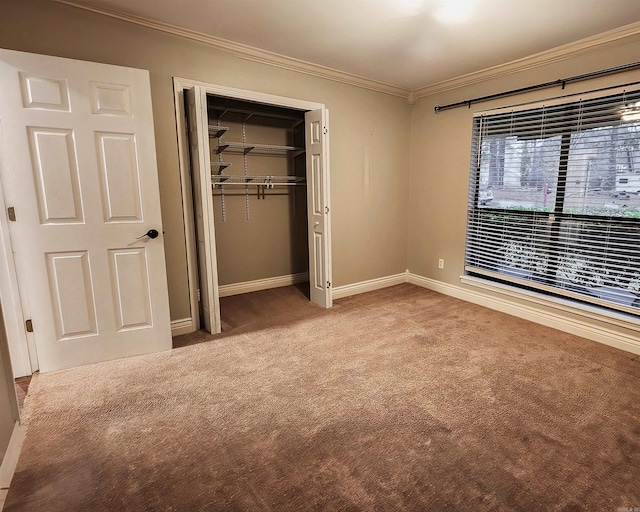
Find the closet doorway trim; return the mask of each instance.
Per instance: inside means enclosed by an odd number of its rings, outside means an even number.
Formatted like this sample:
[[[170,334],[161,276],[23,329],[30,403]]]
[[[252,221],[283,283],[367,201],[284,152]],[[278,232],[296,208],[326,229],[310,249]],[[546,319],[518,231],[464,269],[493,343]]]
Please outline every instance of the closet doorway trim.
[[[206,93],[244,101],[248,101],[304,111],[312,111],[326,108],[325,104],[263,93],[249,90],[234,88],[178,77],[174,77],[174,98],[176,114],[176,119],[183,214],[187,260],[188,287],[190,300],[191,324],[190,332],[198,330],[201,326],[198,299],[198,268],[195,229],[195,222],[192,195],[192,182],[190,174],[189,145],[185,116],[184,91],[198,86],[204,89]],[[332,272],[330,221],[327,235],[327,242],[324,248],[328,262],[326,275],[331,276]],[[327,146],[327,171],[330,175],[329,150]],[[330,191],[328,187],[325,192],[328,205],[330,203]]]

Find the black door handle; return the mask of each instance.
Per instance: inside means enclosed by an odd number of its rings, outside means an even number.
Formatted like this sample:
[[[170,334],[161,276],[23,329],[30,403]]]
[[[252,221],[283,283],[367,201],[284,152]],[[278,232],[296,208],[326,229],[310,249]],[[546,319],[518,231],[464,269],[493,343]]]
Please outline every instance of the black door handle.
[[[146,237],[144,236],[151,238],[149,239],[154,239],[158,237],[159,236],[159,232],[155,229],[150,229],[144,234],[138,237],[136,237],[136,239],[140,239]]]

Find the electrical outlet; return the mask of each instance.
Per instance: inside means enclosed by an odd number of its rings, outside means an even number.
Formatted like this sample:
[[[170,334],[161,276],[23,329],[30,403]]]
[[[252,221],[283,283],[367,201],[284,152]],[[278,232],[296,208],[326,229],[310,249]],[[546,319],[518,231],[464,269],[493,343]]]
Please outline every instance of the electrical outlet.
[[[444,269],[445,265],[445,263],[444,259],[439,259],[438,262],[438,268],[440,269]]]

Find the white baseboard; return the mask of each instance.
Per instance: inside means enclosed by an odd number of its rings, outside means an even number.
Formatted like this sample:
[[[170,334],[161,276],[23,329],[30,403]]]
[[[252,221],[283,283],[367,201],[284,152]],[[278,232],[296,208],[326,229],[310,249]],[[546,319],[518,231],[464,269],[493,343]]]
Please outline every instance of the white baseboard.
[[[333,288],[332,293],[332,299],[334,300],[354,295],[368,292],[404,283],[407,282],[407,271],[399,274],[378,278]]]
[[[538,300],[539,304],[534,303],[527,296],[517,297],[531,302],[527,304],[517,303],[509,298],[518,295],[514,292],[502,291],[496,288],[494,292],[503,293],[504,298],[491,296],[481,292],[468,289],[413,274],[408,273],[408,282],[425,288],[531,321],[633,353],[640,354],[640,340],[637,334],[626,334],[618,330],[572,318],[560,313],[551,312],[548,308],[554,308],[560,311],[567,311],[567,306],[556,303],[550,300],[546,301]],[[571,312],[589,318],[590,313],[576,310]],[[616,321],[612,321],[612,326],[621,324]],[[603,315],[599,315],[598,321],[603,321]]]
[[[490,287],[490,291],[502,295],[497,297],[486,293],[446,283],[407,272],[332,288],[332,299],[335,300],[408,282],[437,292],[528,320],[633,353],[640,355],[640,325],[599,313],[592,307],[579,308],[571,306],[568,302],[530,296],[523,292],[515,291],[510,288]],[[222,297],[294,284],[308,280],[307,273],[296,274],[218,287]],[[172,335],[181,334],[193,331],[192,320],[188,318],[172,322]],[[592,323],[595,319],[599,324]],[[513,299],[526,302],[517,302]]]
[[[15,471],[25,435],[25,427],[16,422],[7,450],[0,466],[0,489],[5,489],[9,487]]]
[[[269,289],[274,288],[288,286],[308,281],[308,272],[293,274],[245,282],[219,286],[219,296],[224,297]]]
[[[171,321],[171,335],[176,336],[189,333],[194,331],[193,321],[191,317],[187,318]]]

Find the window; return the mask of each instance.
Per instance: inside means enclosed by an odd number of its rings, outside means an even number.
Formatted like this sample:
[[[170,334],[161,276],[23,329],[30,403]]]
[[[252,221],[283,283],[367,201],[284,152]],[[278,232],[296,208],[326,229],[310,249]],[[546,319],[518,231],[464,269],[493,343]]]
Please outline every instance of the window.
[[[570,101],[566,98],[551,104],[485,113],[474,118],[468,210],[468,224],[465,269],[467,274],[566,297],[640,315],[640,91],[627,91],[602,97]]]

